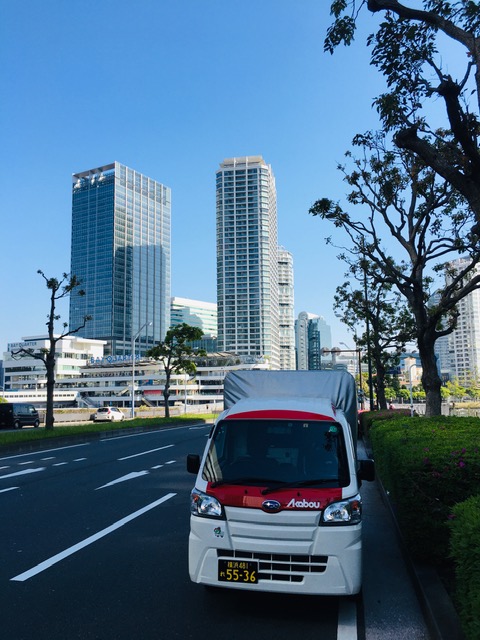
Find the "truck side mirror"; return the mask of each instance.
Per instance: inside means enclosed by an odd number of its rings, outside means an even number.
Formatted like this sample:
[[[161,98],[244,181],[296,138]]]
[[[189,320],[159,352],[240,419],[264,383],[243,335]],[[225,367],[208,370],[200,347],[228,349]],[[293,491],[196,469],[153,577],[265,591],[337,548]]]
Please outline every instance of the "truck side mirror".
[[[371,481],[375,480],[375,464],[373,460],[369,459],[363,459],[358,461],[360,465],[359,470],[359,476],[361,480]]]
[[[200,468],[200,456],[197,454],[188,454],[187,457],[187,470],[188,472],[193,474],[197,474]]]

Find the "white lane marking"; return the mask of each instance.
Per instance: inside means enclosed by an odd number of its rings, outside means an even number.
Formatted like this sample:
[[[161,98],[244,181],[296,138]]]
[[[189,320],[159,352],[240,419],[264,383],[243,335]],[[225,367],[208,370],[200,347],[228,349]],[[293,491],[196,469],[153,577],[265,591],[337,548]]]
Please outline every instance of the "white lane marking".
[[[170,499],[176,495],[176,493],[169,493],[156,501],[144,507],[120,520],[115,523],[91,536],[71,547],[59,553],[30,569],[10,579],[12,581],[23,582],[40,573],[71,555],[102,538],[123,526],[129,522],[140,516]]]
[[[152,467],[150,468],[152,469],[156,469],[154,470],[162,468],[165,465],[161,464],[160,465],[156,465]]]
[[[0,470],[7,469],[9,468],[9,465],[4,465],[6,466],[2,466],[1,465]]]
[[[164,463],[166,465],[174,464],[177,461],[175,460],[171,460]]]
[[[42,468],[30,469],[26,469],[22,471],[12,473],[0,476],[0,480],[7,478],[24,475],[38,472],[43,471],[47,468],[43,467],[40,467]]]
[[[87,458],[85,457],[81,457],[83,458],[78,458],[73,460],[73,462],[78,462],[87,460]]]
[[[114,480],[106,484],[95,489],[96,490],[111,486],[121,482],[127,481],[147,474],[150,472],[146,470],[145,471],[135,472],[130,473],[124,476]]]
[[[46,457],[41,459],[42,461],[46,461],[50,460],[55,459],[56,456],[48,456],[50,457]]]
[[[32,464],[36,463],[36,461],[30,460],[29,461],[19,462],[19,466],[24,465]]]
[[[0,490],[0,493],[7,492],[20,488],[18,487],[11,487],[4,489]]]
[[[145,455],[158,451],[168,448],[172,447],[175,445],[171,444],[165,446],[150,450],[139,453],[124,457],[117,459],[120,461],[126,460],[144,455]]]
[[[0,459],[0,461],[12,459],[22,457],[43,454],[51,452],[57,452],[62,450],[80,447],[85,446],[89,446],[90,442],[83,443],[74,445],[72,445],[39,451],[35,452],[31,451],[27,453],[13,455],[11,456],[5,456]]]
[[[339,598],[338,613],[338,617],[337,640],[358,640],[357,627],[357,607],[355,601],[342,597]]]
[[[57,467],[61,466],[66,465],[69,463],[67,462],[58,462],[60,463],[56,463],[51,466],[56,467]]]

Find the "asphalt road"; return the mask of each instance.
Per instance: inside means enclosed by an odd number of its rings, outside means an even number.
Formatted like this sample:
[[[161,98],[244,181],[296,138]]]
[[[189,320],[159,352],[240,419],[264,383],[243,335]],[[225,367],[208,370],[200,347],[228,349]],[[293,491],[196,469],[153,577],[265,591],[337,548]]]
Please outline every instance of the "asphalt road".
[[[366,548],[372,559],[367,563],[363,598],[349,599],[283,596],[222,590],[210,592],[188,580],[187,547],[189,524],[188,498],[195,478],[185,471],[185,454],[202,452],[210,426],[198,425],[125,436],[117,435],[100,441],[70,446],[46,447],[26,454],[0,455],[0,636],[9,640],[139,640],[226,637],[233,640],[300,637],[304,640],[363,640],[407,637],[411,640],[427,638],[420,612],[400,558],[392,556],[389,531],[385,539],[386,520],[374,512],[381,509],[372,485],[369,490],[372,508],[366,516]],[[385,563],[396,564],[385,572]]]

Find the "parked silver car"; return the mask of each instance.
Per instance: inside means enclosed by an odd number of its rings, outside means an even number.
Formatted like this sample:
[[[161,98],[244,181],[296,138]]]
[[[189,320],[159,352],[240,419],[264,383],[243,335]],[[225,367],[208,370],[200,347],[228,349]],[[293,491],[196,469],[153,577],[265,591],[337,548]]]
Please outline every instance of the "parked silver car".
[[[95,413],[93,417],[94,422],[101,421],[124,421],[125,417],[124,413],[116,407],[100,407]]]

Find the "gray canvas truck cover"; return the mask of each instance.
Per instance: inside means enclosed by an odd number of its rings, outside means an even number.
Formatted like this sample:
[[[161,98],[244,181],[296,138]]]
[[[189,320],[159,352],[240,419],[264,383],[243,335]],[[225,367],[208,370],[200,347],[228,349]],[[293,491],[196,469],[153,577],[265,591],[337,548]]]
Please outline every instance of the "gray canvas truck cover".
[[[325,371],[321,370],[303,371],[240,370],[227,372],[224,382],[224,408],[228,409],[241,399],[249,398],[290,397],[326,398],[330,400],[336,408],[342,410],[350,426],[355,446],[357,442],[357,404],[355,380],[351,374],[346,371]]]

